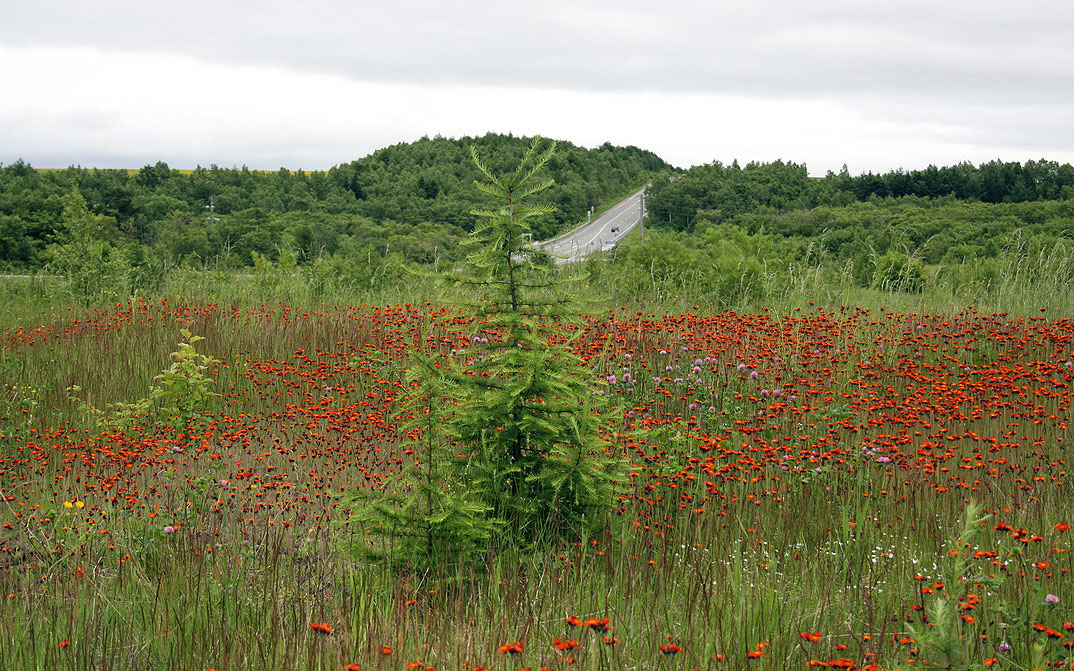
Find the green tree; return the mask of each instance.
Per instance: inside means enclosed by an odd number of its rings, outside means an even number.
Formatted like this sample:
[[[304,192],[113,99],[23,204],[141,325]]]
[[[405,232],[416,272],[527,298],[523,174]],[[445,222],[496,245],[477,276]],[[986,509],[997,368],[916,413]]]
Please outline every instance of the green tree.
[[[72,298],[86,305],[107,290],[126,294],[127,267],[123,256],[110,246],[107,240],[110,227],[114,229],[114,223],[110,218],[91,213],[85,200],[79,192],[72,190],[66,195],[59,228],[55,233],[56,243],[49,248],[50,259],[49,270],[63,277],[63,285]]]
[[[514,172],[498,178],[472,149],[473,162],[488,181],[476,183],[479,190],[503,204],[497,209],[473,211],[480,219],[468,241],[470,249],[464,272],[444,278],[466,288],[477,298],[467,306],[474,317],[473,346],[453,355],[420,357],[409,374],[416,392],[410,413],[421,425],[411,434],[421,436],[418,468],[409,472],[405,489],[412,493],[374,501],[355,517],[373,531],[394,535],[416,544],[429,557],[427,541],[455,549],[493,535],[519,547],[545,539],[568,537],[601,522],[616,501],[620,476],[619,459],[598,436],[599,420],[593,408],[593,384],[579,358],[558,342],[561,332],[554,324],[574,315],[576,303],[538,251],[529,246],[530,221],[550,212],[550,206],[529,206],[526,200],[553,185],[538,175],[555,153],[554,143],[542,151],[540,138],[534,141]]]
[[[482,497],[516,540],[531,540],[549,527],[557,534],[572,532],[599,519],[611,507],[616,490],[617,462],[598,435],[598,419],[592,410],[593,386],[578,358],[563,347],[551,346],[556,322],[571,318],[578,306],[539,251],[529,246],[530,222],[552,211],[552,206],[531,206],[525,201],[553,185],[552,179],[539,179],[540,170],[555,156],[555,143],[541,151],[541,139],[537,137],[514,172],[502,177],[495,176],[472,148],[473,161],[487,182],[477,184],[478,189],[502,203],[499,209],[473,211],[480,219],[468,242],[473,251],[467,258],[467,273],[452,280],[467,287],[481,299],[471,305],[484,335],[475,335],[477,356],[469,361],[470,373],[455,377],[463,404],[451,423],[458,440],[470,454],[471,477]]]

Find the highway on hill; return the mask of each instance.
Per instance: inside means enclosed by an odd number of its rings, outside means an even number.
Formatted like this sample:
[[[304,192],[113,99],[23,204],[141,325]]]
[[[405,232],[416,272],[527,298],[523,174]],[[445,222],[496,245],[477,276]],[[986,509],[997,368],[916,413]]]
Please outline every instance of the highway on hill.
[[[593,252],[612,249],[627,233],[640,224],[643,216],[643,188],[614,206],[598,218],[590,222],[550,240],[534,243],[539,247],[556,256],[556,263],[567,263],[581,260]]]

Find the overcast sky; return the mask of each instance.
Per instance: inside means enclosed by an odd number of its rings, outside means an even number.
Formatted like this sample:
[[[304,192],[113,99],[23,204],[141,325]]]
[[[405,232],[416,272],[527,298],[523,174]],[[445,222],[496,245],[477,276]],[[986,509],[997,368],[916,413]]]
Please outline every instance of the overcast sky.
[[[816,176],[847,164],[852,173],[991,160],[1049,159],[1074,163],[1074,0],[853,0],[530,0],[289,0],[162,2],[158,0],[0,0],[0,163],[22,158],[37,167],[136,167],[162,160],[177,168],[205,165],[322,169],[366,155],[377,148],[436,134],[455,137],[492,131],[551,137],[590,147],[606,142],[641,146],[682,167],[715,161],[788,160],[805,163]]]

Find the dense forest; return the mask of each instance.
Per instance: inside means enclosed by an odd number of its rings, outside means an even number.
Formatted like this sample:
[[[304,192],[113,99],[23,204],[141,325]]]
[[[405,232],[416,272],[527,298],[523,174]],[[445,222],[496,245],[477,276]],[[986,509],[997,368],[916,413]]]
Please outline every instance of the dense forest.
[[[1005,162],[996,160],[976,166],[966,163],[945,167],[930,166],[922,170],[898,170],[880,174],[866,173],[852,177],[845,167],[838,174],[830,172],[823,179],[810,178],[805,165],[791,162],[751,163],[742,168],[736,161],[727,166],[718,162],[693,167],[681,175],[666,175],[655,181],[649,191],[648,204],[654,222],[676,230],[690,230],[701,212],[707,213],[708,218],[722,221],[744,213],[762,210],[783,212],[825,205],[839,206],[861,201],[912,196],[924,199],[950,199],[991,203],[1013,203],[1033,201],[1074,199],[1074,166],[1051,161]]]
[[[161,162],[133,171],[72,168],[42,172],[21,161],[0,168],[0,270],[29,271],[43,268],[53,259],[49,251],[61,232],[64,208],[73,192],[80,195],[99,224],[100,234],[116,249],[124,249],[133,264],[145,263],[147,258],[167,264],[187,263],[203,267],[237,268],[253,265],[256,254],[273,261],[283,254],[293,254],[299,264],[340,253],[362,257],[398,255],[398,260],[424,262],[456,253],[457,243],[475,221],[470,211],[486,204],[472,184],[480,177],[470,158],[469,147],[473,145],[495,170],[514,164],[529,146],[529,139],[488,133],[484,137],[451,139],[435,138],[391,146],[323,172],[264,172],[214,166],[181,172]],[[557,210],[535,224],[537,237],[550,236],[584,219],[589,208],[608,203],[646,183],[656,173],[671,167],[650,151],[607,144],[592,150],[559,141],[557,156],[546,169],[557,185],[546,198]]]
[[[934,282],[972,298],[1008,277],[1046,276],[1059,284],[1074,282],[1074,166],[1041,160],[1023,164],[995,161],[977,166],[962,164],[951,167],[850,176],[846,170],[811,179],[804,165],[784,162],[697,166],[682,174],[657,177],[648,193],[650,236],[631,240],[618,253],[614,267],[603,270],[603,282],[616,284],[629,296],[684,293],[711,297],[725,304],[765,299],[811,271],[822,272],[835,282],[890,291],[919,292]]]
[[[1069,242],[1074,228],[1074,166],[1042,160],[1023,163],[997,161],[853,176],[846,170],[811,178],[805,165],[791,162],[707,164],[680,171],[647,150],[606,144],[591,150],[560,141],[558,153],[546,169],[557,185],[541,195],[557,210],[533,222],[537,238],[547,238],[584,220],[589,209],[609,204],[649,181],[647,235],[630,235],[615,253],[595,255],[586,272],[619,299],[687,293],[729,304],[772,296],[811,268],[839,284],[915,293],[939,284],[969,294],[1033,267],[1059,282],[1074,282],[1074,250]],[[386,287],[399,280],[404,265],[458,261],[463,239],[475,220],[470,211],[487,206],[473,182],[481,179],[469,154],[472,145],[496,172],[515,164],[530,144],[527,138],[490,134],[478,138],[430,139],[395,145],[323,172],[266,172],[216,167],[179,171],[159,162],[136,170],[69,169],[38,171],[21,161],[0,168],[0,272],[49,272],[65,277],[70,292],[85,301],[108,285],[117,294],[157,291],[172,268],[278,270],[299,278],[316,290]]]

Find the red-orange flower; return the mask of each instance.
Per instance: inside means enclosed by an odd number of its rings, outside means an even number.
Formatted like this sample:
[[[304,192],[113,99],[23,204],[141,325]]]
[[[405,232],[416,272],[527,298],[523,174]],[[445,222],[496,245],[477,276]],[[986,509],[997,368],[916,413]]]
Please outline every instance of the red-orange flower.
[[[610,620],[607,616],[602,618],[588,618],[582,622],[582,626],[587,626],[596,631],[610,631],[611,629],[609,624]]]
[[[310,629],[321,632],[323,634],[327,635],[332,633],[332,628],[330,624],[326,623],[315,623],[310,623]]]
[[[515,642],[507,643],[498,648],[497,652],[502,654],[509,653],[515,654],[522,653],[523,651],[524,642],[520,640]]]

